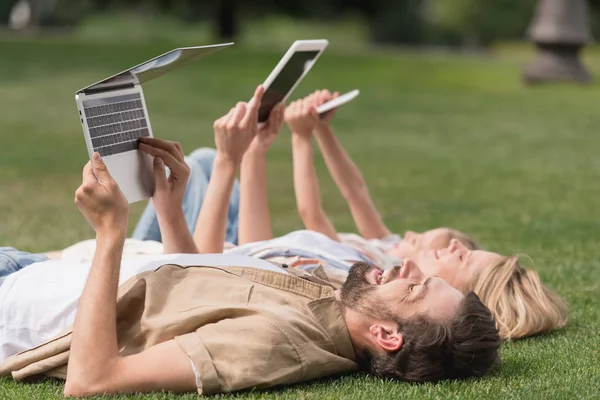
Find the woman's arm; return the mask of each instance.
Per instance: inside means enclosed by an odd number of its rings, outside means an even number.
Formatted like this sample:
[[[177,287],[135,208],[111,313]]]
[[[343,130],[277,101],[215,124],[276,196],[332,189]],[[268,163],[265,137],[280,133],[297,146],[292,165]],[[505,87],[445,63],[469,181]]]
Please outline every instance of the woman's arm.
[[[211,253],[221,253],[223,249],[226,231],[228,204],[239,167],[239,164],[223,155],[217,154],[214,161],[213,171],[211,177],[195,228],[193,238],[200,254]]]
[[[240,191],[240,202],[238,232],[238,241],[240,245],[246,243],[272,239],[273,235],[268,205],[266,170],[266,153],[279,134],[283,123],[284,103],[278,105],[272,110],[266,125],[260,129],[243,158],[241,168]]]
[[[217,152],[214,163],[213,171],[202,207],[196,225],[194,233],[194,240],[200,253],[222,253],[224,244],[229,200],[235,179],[244,155],[258,131],[258,110],[265,90],[260,86],[256,89],[253,99],[247,104],[241,102],[226,115],[214,123],[215,141]]]
[[[334,113],[329,113],[315,125],[315,136],[329,171],[340,191],[347,202],[359,233],[364,237],[368,239],[385,237],[391,234],[372,200],[366,183],[360,171],[345,150],[333,132],[329,122]],[[328,101],[335,96],[331,95],[328,91],[319,91],[317,106]]]
[[[294,187],[298,212],[306,228],[323,234],[334,240],[338,240],[336,230],[322,207],[322,203],[319,188],[318,179],[314,165],[312,139],[312,131],[318,118],[313,105],[316,96],[312,95],[304,99],[294,102],[286,109],[286,121],[292,132],[293,166],[294,176]]]

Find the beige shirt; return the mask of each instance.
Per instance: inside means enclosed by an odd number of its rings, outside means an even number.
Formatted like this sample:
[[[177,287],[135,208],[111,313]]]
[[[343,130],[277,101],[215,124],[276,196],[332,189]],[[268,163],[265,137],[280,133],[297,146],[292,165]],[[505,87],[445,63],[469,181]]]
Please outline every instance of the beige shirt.
[[[141,274],[129,280],[119,288],[117,304],[117,330],[120,352],[123,356],[137,353],[157,344],[174,338],[191,360],[199,375],[198,394],[210,394],[296,383],[330,375],[357,371],[354,351],[339,303],[322,269],[318,269],[307,279],[281,273],[253,268],[233,267],[184,267],[173,265],[165,265],[156,270]],[[17,380],[43,375],[65,378],[72,330],[68,329],[51,341],[7,359],[0,367],[0,376],[11,374]]]

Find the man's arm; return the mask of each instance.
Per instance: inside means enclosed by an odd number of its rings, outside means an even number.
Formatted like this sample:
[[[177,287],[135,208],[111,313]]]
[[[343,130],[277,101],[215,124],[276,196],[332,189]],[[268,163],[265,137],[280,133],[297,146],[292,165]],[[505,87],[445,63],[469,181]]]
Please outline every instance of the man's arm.
[[[75,202],[97,234],[97,246],[90,272],[80,299],[74,326],[64,393],[68,396],[86,396],[96,394],[163,390],[190,391],[195,388],[195,377],[187,357],[174,341],[164,343],[134,356],[121,357],[119,353],[116,326],[116,301],[122,253],[128,222],[128,204],[97,152],[93,154],[93,162],[98,180],[94,175],[90,162],[84,167],[83,182],[76,193]]]
[[[140,137],[139,150],[154,157],[154,168],[155,190],[152,200],[156,212],[161,234],[165,254],[180,253],[197,254],[198,250],[188,229],[183,212],[182,205],[184,195],[190,173],[189,167],[185,162],[183,151],[179,143],[153,138]],[[165,164],[171,171],[167,178]]]
[[[260,85],[256,90],[253,98],[249,104],[241,102],[226,115],[215,122],[214,127],[217,153],[215,158],[213,170],[204,201],[195,227],[194,240],[200,253],[222,253],[225,238],[228,206],[235,179],[244,155],[258,131],[258,111],[264,90]]]
[[[366,183],[360,171],[345,150],[331,129],[329,122],[334,113],[329,113],[315,127],[315,136],[329,171],[340,191],[348,204],[355,223],[360,234],[367,239],[383,238],[391,234],[372,200]],[[334,97],[327,91],[320,91],[316,107]]]
[[[241,166],[239,218],[238,231],[238,241],[240,245],[246,243],[272,239],[273,235],[268,204],[266,172],[266,154],[269,148],[276,139],[283,124],[284,103],[278,105],[272,110],[266,125],[260,129],[243,158]]]
[[[286,121],[292,133],[294,187],[298,212],[306,228],[323,234],[334,240],[338,241],[336,230],[322,207],[317,174],[314,166],[312,140],[312,131],[319,118],[314,107],[315,95],[293,102],[286,110]]]

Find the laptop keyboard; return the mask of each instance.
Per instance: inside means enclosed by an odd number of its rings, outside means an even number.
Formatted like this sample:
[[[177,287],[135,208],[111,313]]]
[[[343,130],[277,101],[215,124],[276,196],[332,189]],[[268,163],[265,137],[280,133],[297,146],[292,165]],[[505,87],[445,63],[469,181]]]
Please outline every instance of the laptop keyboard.
[[[143,136],[148,137],[149,133],[147,121],[144,111],[140,94],[127,95],[84,101],[83,103],[85,115],[94,151],[99,152],[101,156],[113,155],[138,149],[138,139]]]

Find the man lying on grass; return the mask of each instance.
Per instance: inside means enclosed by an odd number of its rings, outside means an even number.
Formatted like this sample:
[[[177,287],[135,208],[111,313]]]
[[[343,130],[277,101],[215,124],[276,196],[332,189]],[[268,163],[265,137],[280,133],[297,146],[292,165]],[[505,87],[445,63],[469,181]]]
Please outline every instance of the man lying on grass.
[[[440,278],[424,276],[415,263],[409,260],[384,273],[362,262],[353,266],[341,291],[332,289],[321,269],[302,279],[257,258],[226,254],[200,255],[183,217],[181,203],[189,172],[178,144],[148,138],[140,148],[155,155],[156,191],[153,198],[167,255],[151,257],[132,266],[121,256],[128,224],[128,204],[97,153],[84,169],[82,184],[76,193],[75,202],[96,233],[97,248],[90,268],[75,269],[56,261],[39,262],[8,276],[0,287],[0,345],[7,356],[17,344],[29,341],[28,334],[39,321],[62,320],[65,309],[79,301],[74,325],[46,343],[29,343],[32,348],[8,359],[0,366],[0,376],[11,373],[16,380],[41,375],[65,378],[65,395],[81,396],[106,393],[166,391],[216,393],[289,384],[361,369],[383,376],[416,382],[484,375],[498,360],[499,338],[492,315],[473,293],[464,296]],[[243,156],[256,135],[257,110],[263,91],[259,86],[251,104],[240,103],[215,123],[216,155],[212,183],[204,203],[215,203],[213,209],[223,209],[221,195],[230,191]],[[218,213],[202,221],[205,231],[199,245],[208,245],[224,238],[226,213]],[[19,252],[5,253],[12,264],[19,263]],[[124,273],[135,276],[123,283]],[[165,165],[172,171],[167,179]]]

